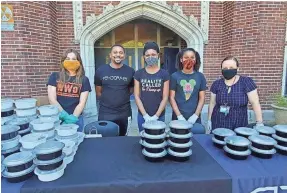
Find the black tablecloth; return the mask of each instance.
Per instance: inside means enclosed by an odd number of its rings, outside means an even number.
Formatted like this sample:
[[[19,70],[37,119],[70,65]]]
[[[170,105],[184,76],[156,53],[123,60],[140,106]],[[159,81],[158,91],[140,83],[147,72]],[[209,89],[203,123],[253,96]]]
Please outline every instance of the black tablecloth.
[[[211,156],[194,140],[192,148],[193,154],[190,161],[184,163],[180,163],[167,160],[161,163],[151,163],[146,161],[142,155],[138,137],[116,137],[114,138],[102,138],[86,139],[80,146],[73,162],[67,166],[63,177],[53,182],[40,182],[35,176],[26,182],[21,189],[21,193],[61,193],[65,192],[74,193],[107,193],[111,192],[120,193],[127,193],[131,192],[138,193],[158,193],[162,192],[167,193],[232,193],[231,178]]]

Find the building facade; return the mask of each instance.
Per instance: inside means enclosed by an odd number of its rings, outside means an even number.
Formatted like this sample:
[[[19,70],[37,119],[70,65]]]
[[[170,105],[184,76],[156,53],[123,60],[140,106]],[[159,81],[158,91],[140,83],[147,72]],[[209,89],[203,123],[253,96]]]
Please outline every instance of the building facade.
[[[240,74],[252,77],[257,84],[261,103],[264,110],[269,110],[275,94],[286,94],[287,27],[287,2],[262,2],[220,1],[216,2],[202,1],[111,1],[90,1],[58,2],[54,1],[12,2],[2,2],[13,6],[14,31],[2,31],[1,38],[1,97],[14,97],[47,96],[46,82],[51,72],[59,70],[60,57],[66,48],[74,48],[80,52],[84,64],[86,75],[90,80],[92,91],[89,97],[86,112],[92,114],[97,114],[94,80],[95,70],[101,65],[109,63],[108,53],[112,44],[121,44],[127,49],[125,64],[131,66],[136,70],[143,67],[142,52],[145,41],[155,41],[160,45],[161,53],[161,64],[172,73],[175,69],[173,61],[176,54],[181,48],[192,47],[198,51],[201,57],[202,64],[200,69],[207,79],[209,89],[213,81],[221,76],[220,62],[227,56],[232,55],[238,57],[240,64]]]

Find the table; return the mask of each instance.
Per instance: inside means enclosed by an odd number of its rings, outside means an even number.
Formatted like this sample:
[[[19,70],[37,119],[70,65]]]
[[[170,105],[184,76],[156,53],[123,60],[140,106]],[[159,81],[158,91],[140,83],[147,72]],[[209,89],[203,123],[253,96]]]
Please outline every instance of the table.
[[[66,192],[73,193],[86,192],[84,193],[105,192],[128,193],[130,192],[143,193],[157,193],[161,192],[170,193],[188,193],[192,192],[201,193],[231,193],[231,178],[213,158],[195,141],[192,148],[193,154],[190,161],[182,163],[175,162],[168,160],[161,163],[151,163],[144,160],[139,143],[139,137],[117,137],[115,138],[108,138],[86,139],[80,146],[74,160],[67,168],[63,177],[55,181],[46,183],[40,182],[35,176],[24,183],[21,189],[21,193],[33,193],[37,192],[46,193],[54,192],[61,193]]]
[[[217,161],[232,178],[232,193],[248,193],[253,191],[257,188],[271,187],[273,188],[264,188],[267,189],[274,190],[278,189],[279,193],[287,192],[287,157],[279,154],[275,154],[271,159],[261,159],[253,156],[249,156],[246,160],[235,160],[231,159],[224,155],[224,150],[218,148],[214,146],[211,139],[212,135],[194,135],[194,139]],[[272,191],[267,192],[268,193],[274,192]]]

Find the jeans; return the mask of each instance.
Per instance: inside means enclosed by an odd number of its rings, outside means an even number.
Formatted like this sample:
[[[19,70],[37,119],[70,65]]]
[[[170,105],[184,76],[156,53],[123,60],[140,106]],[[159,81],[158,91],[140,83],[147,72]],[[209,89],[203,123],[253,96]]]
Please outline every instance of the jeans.
[[[145,121],[143,117],[139,112],[138,115],[138,125],[139,131],[140,133],[143,129],[142,125]],[[158,120],[164,122],[165,122],[165,115],[161,115]]]
[[[81,114],[78,118],[79,120],[75,123],[79,126],[78,131],[78,132],[82,132],[84,128],[84,120],[82,115]]]

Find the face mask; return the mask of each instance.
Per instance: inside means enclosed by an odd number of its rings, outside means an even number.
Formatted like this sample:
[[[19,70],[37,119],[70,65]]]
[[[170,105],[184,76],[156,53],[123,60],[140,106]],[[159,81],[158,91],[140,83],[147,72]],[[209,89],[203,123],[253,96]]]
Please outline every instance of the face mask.
[[[233,78],[237,73],[237,69],[223,69],[222,72],[223,77],[227,80],[229,80]]]
[[[156,57],[149,57],[145,59],[146,65],[148,66],[157,65],[158,63],[158,58]]]
[[[186,59],[188,60],[183,61],[183,67],[189,70],[194,67],[195,63],[195,60],[190,59]]]
[[[65,60],[63,64],[64,68],[69,71],[76,71],[78,70],[80,66],[80,62],[77,60]]]

